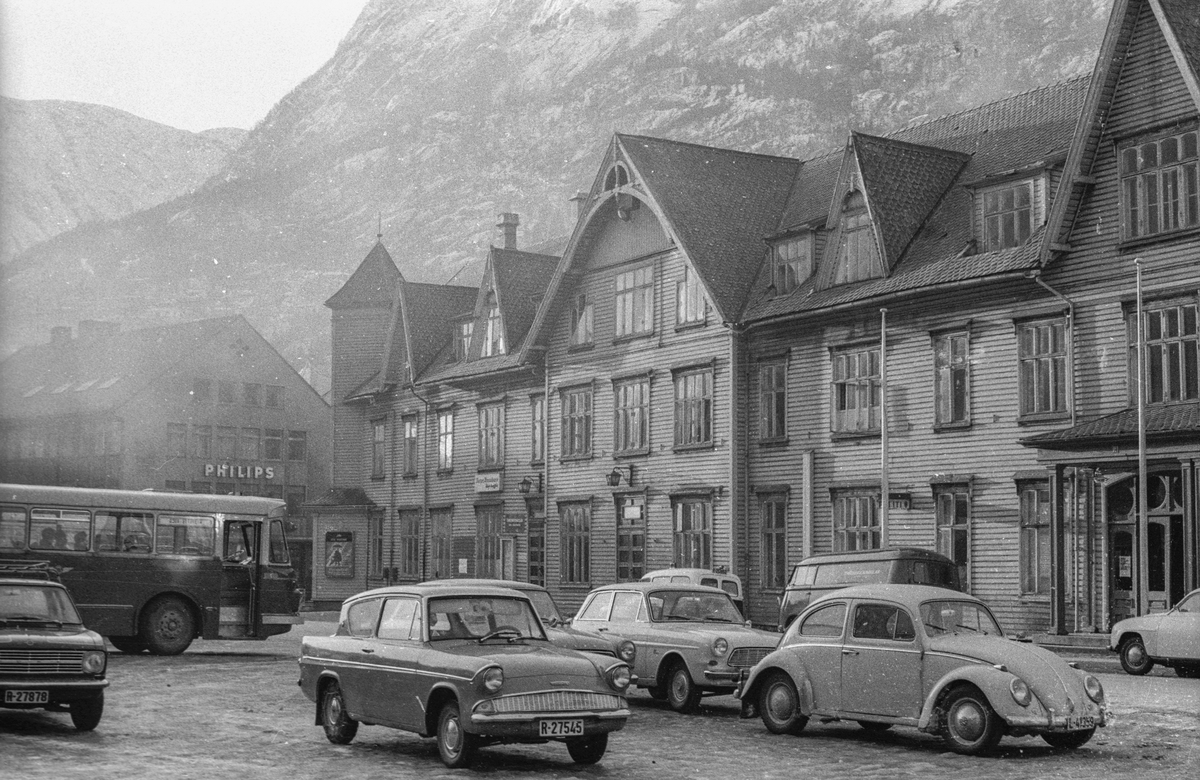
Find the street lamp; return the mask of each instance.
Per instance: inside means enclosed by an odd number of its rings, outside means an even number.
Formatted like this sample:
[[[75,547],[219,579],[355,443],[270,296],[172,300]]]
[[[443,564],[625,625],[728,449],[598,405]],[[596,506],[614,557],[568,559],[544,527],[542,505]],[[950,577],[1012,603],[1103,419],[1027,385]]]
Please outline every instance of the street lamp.
[[[625,478],[627,484],[632,488],[634,481],[634,467],[631,463],[628,467],[615,466],[605,477],[606,484],[610,487],[616,487],[620,485],[622,478]],[[622,469],[629,469],[627,475]]]
[[[532,478],[527,476],[518,483],[518,490],[521,494],[526,495],[530,494],[534,486],[534,482]],[[542,493],[542,475],[540,472],[536,474],[537,480],[537,493]]]

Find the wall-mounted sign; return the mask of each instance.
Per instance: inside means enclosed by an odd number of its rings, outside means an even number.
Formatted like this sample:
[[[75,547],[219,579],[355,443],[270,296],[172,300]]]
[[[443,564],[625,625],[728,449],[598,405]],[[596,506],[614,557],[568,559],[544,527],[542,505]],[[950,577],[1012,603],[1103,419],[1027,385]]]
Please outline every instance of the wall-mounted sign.
[[[484,472],[475,474],[474,482],[475,492],[480,493],[489,493],[502,491],[502,472]]]
[[[504,532],[510,534],[519,534],[524,533],[525,529],[526,517],[523,515],[506,515],[504,518]]]
[[[911,493],[905,492],[889,492],[888,509],[907,510],[911,509]]]
[[[203,473],[205,477],[252,479],[275,479],[275,466],[269,466],[224,464],[215,464],[209,463],[203,465]]]
[[[354,550],[353,531],[327,531],[325,535],[325,572],[327,577],[334,578],[352,578],[354,574]]]

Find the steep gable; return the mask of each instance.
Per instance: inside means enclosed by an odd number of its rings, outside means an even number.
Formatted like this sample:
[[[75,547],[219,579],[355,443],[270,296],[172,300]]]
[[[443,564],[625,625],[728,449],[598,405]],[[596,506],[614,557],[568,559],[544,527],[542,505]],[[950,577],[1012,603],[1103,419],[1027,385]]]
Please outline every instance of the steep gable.
[[[406,282],[401,284],[397,320],[393,327],[393,345],[389,351],[384,375],[388,383],[405,384],[417,378],[432,365],[453,337],[453,324],[455,320],[472,311],[479,290],[475,287],[439,285]]]
[[[396,296],[396,285],[404,278],[380,239],[341,288],[325,302],[326,306],[333,309],[368,307],[384,305],[389,307]]]
[[[491,262],[495,287],[502,313],[506,338],[510,352],[519,348],[533,323],[536,313],[560,259],[554,256],[521,251],[492,248],[491,253]]]

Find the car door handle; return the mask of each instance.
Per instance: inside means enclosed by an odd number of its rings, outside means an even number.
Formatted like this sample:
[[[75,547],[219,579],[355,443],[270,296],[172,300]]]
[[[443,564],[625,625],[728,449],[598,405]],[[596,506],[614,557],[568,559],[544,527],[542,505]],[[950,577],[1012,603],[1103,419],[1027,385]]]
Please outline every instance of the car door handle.
[[[849,649],[844,649],[841,651],[843,655],[858,655],[860,651]]]

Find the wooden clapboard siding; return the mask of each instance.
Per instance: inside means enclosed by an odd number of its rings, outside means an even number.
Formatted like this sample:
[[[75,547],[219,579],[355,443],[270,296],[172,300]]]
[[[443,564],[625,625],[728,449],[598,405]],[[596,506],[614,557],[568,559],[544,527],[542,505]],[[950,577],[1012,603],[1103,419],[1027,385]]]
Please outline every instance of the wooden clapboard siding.
[[[1178,119],[1194,115],[1195,107],[1149,3],[1142,3],[1120,77],[1116,87],[1106,130],[1110,137],[1117,138],[1138,134]]]

